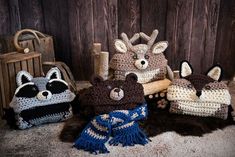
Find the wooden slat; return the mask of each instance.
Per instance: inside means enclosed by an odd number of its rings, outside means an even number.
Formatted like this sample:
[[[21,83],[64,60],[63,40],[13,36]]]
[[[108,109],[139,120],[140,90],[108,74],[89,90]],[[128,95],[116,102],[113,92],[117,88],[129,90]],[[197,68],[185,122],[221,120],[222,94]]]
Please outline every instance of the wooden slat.
[[[134,33],[136,33],[140,32],[140,0],[119,0],[118,3],[118,31],[120,36],[120,33],[125,32],[129,37],[134,35]]]
[[[28,71],[27,65],[27,61],[26,60],[22,60],[24,61],[21,61],[21,66],[22,70]]]
[[[38,56],[37,58],[33,58],[34,72],[34,77],[40,77],[41,76],[40,63],[40,59]]]
[[[208,1],[200,0],[196,0],[194,1],[193,18],[192,26],[193,28],[191,38],[190,59],[190,61],[194,68],[194,71],[199,73],[206,72],[211,65],[212,65],[214,58],[215,45],[217,29],[218,18],[219,12],[220,0],[212,0]]]
[[[110,53],[110,57],[112,57],[114,51],[113,44],[113,40],[117,38],[118,36],[118,18],[117,9],[118,11],[117,4],[117,0],[108,0],[110,1],[104,0],[93,0],[93,11],[94,31],[94,42],[97,42],[102,44],[102,50],[105,51],[109,51]]]
[[[9,75],[10,87],[10,97],[12,98],[14,94],[16,87],[16,76],[14,63],[9,63],[8,65],[7,63]]]
[[[34,59],[28,59],[27,62],[27,68],[29,73],[33,76],[36,75],[34,73],[33,60]]]
[[[54,43],[55,49],[55,55],[57,60],[65,62],[68,66],[71,66],[71,59],[70,42],[69,31],[70,33],[69,26],[69,21],[68,14],[71,10],[68,10],[68,2],[71,0],[61,0],[57,1],[53,0],[48,0],[44,1],[41,1],[44,14],[45,32],[45,33],[50,35],[53,36]],[[74,18],[70,20],[76,20],[76,17],[74,17]],[[84,18],[86,17],[83,14]]]
[[[221,2],[220,9],[220,13],[217,32],[217,39],[216,43],[214,63],[220,63],[224,70],[224,77],[227,78],[232,78],[235,74],[235,26],[235,22],[234,24],[235,18],[235,1],[229,0],[222,0]]]
[[[41,0],[20,0],[19,6],[20,12],[21,23],[22,29],[25,28],[29,28],[38,30],[42,32],[44,32],[45,31],[44,26],[43,13],[41,4]]]
[[[157,41],[161,40],[165,40],[166,23],[167,7],[167,0],[141,0],[141,23],[141,31],[146,33],[147,34],[151,34],[154,29],[158,29],[159,31],[159,33],[157,39],[156,39]]]
[[[71,47],[72,57],[72,70],[74,75],[76,79],[83,80],[88,80],[91,76],[93,72],[93,64],[91,61],[91,53],[93,42],[94,36],[93,21],[92,4],[92,0],[82,0],[78,1],[74,0],[70,0],[69,2],[68,0],[69,6],[69,22]]]
[[[3,74],[4,75],[3,80],[4,92],[5,96],[6,100],[5,98],[5,103],[3,105],[4,108],[7,108],[10,102],[10,84],[9,75],[7,67],[7,65],[3,65],[5,66],[2,66]]]
[[[189,60],[189,58],[188,54],[190,51],[190,43],[191,37],[192,27],[193,9],[194,1],[182,0],[169,0],[168,3],[166,31],[166,39],[169,43],[169,45],[165,53],[168,60],[168,62],[172,69],[175,70],[179,69],[179,65],[181,61],[185,59]]]

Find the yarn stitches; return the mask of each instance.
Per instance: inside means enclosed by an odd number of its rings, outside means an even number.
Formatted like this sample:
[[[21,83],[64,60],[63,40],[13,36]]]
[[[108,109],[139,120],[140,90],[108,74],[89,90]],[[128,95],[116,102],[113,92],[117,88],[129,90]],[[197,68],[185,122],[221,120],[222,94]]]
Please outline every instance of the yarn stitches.
[[[115,145],[122,144],[122,146],[132,146],[135,144],[139,144],[144,145],[148,143],[148,139],[143,131],[139,127],[137,121],[147,117],[147,104],[143,103],[138,107],[132,110],[118,110],[108,113],[110,114],[105,114],[95,117],[86,127],[81,134],[81,135],[75,142],[74,146],[78,149],[82,149],[91,153],[107,153],[109,152],[105,146],[105,144],[109,139],[112,134],[112,138],[109,142],[110,145]]]

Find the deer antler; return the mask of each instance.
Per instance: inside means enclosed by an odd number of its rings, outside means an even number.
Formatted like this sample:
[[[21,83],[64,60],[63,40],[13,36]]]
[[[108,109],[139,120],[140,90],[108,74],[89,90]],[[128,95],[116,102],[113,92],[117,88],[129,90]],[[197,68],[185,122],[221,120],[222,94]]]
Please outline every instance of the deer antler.
[[[150,37],[144,33],[142,32],[139,33],[142,38],[148,42],[147,44],[150,49],[156,39],[158,34],[158,30],[156,28],[152,33]]]
[[[128,48],[131,49],[133,48],[133,46],[131,42],[126,34],[127,33],[121,33],[121,36],[123,40],[127,45]]]
[[[31,33],[34,35],[38,43],[40,44],[40,40],[38,36],[38,35],[42,37],[44,37],[46,36],[42,33],[38,31],[30,29],[22,29],[24,30],[17,31],[14,37],[14,45],[17,51],[19,52],[28,53],[30,51],[29,48],[23,48],[19,45],[18,40],[18,38],[21,34],[26,32]]]

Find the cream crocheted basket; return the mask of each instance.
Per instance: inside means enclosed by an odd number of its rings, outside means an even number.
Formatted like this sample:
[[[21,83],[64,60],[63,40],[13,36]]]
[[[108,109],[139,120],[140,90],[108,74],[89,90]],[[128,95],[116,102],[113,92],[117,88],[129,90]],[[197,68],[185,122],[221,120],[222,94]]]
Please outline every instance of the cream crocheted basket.
[[[221,81],[222,69],[218,64],[209,69],[206,75],[197,74],[193,74],[193,70],[191,66],[187,61],[182,61],[180,68],[180,79],[174,79],[169,87],[167,91],[167,98],[171,101],[170,112],[174,113],[192,115],[206,117],[215,117],[225,119],[227,119],[228,113],[228,107],[231,103],[231,97],[227,85]]]

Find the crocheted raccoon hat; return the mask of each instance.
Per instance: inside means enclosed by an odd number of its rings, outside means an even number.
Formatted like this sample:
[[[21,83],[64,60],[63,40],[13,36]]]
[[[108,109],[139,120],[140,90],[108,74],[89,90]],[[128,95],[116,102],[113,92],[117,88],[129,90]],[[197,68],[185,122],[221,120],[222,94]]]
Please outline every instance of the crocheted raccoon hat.
[[[79,98],[81,107],[81,111],[83,111],[85,116],[87,115],[93,117],[94,115],[98,115],[111,112],[112,111],[117,110],[121,110],[132,109],[136,107],[138,103],[143,103],[144,101],[144,97],[143,88],[141,84],[137,83],[137,76],[134,74],[128,74],[125,80],[108,80],[104,81],[101,77],[97,76],[93,77],[91,81],[92,86],[84,91],[80,96]]]
[[[68,84],[61,78],[61,74],[58,68],[53,68],[47,72],[46,77],[41,77],[33,78],[28,72],[24,71],[20,71],[17,75],[16,80],[18,87],[15,92],[15,94],[9,106],[14,110],[16,116],[17,124],[20,129],[25,129],[37,125],[50,122],[56,122],[67,119],[72,115],[70,102],[75,98],[75,94],[71,92],[68,88]]]
[[[117,52],[113,57],[110,62],[110,66],[114,71],[114,75],[115,79],[119,79],[124,80],[126,75],[130,73],[135,73],[138,77],[138,83],[147,83],[156,80],[163,79],[166,77],[167,69],[167,61],[163,53],[168,46],[168,41],[161,41],[155,44],[153,44],[158,34],[158,30],[154,30],[150,37],[142,32],[135,34],[132,38],[128,39],[127,35],[124,33],[121,34],[122,40],[116,39],[114,43],[114,46]],[[140,37],[147,41],[147,44],[142,44],[132,45],[136,40],[140,38]]]
[[[222,68],[218,65],[211,67],[205,75],[199,74],[193,74],[193,70],[191,65],[186,61],[182,61],[180,68],[180,79],[175,79],[169,87],[168,90],[167,97],[171,102],[170,112],[176,113],[194,115],[207,117],[205,116],[216,117],[226,119],[228,114],[228,106],[231,102],[231,97],[229,93],[227,85],[221,81],[222,72]]]

